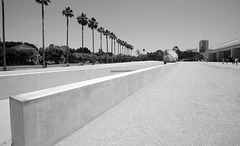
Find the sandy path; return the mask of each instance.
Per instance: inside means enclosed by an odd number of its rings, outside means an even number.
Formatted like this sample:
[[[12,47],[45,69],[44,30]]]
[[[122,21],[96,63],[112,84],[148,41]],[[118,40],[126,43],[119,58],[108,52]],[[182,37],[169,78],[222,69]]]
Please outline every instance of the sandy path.
[[[135,146],[184,145],[240,145],[240,71],[234,69],[223,67],[216,67],[199,63],[179,63],[179,65],[170,72],[137,92],[128,98],[69,137],[56,145],[59,146]]]

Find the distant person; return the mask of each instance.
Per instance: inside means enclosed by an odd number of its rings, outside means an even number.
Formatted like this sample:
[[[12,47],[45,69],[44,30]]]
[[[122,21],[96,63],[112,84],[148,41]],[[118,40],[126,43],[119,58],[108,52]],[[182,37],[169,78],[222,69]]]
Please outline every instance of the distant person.
[[[231,58],[231,61],[233,65],[235,64],[235,60],[232,56]]]
[[[222,62],[223,65],[225,61],[225,60],[223,57]]]
[[[235,58],[236,67],[238,64],[238,58]]]
[[[230,59],[226,59],[226,64],[228,64],[229,60]]]

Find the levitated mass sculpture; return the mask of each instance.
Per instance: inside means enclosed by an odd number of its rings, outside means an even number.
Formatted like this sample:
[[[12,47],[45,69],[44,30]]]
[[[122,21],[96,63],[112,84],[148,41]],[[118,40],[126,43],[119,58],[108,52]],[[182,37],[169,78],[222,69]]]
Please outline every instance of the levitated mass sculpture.
[[[176,62],[178,58],[178,57],[177,53],[173,50],[169,50],[167,48],[164,52],[163,60],[165,65],[167,62]]]

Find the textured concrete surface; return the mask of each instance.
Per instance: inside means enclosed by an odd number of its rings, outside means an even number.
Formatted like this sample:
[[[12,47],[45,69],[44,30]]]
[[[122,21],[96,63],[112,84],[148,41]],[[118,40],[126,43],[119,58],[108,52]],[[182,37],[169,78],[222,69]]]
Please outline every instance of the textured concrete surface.
[[[231,64],[211,63],[184,63],[170,73],[155,81],[140,90],[107,112],[84,127],[80,130],[57,145],[64,146],[78,146],[95,145],[99,146],[122,145],[212,145],[239,145],[240,141],[240,113],[240,81],[239,77],[240,73],[240,65],[236,66]],[[10,136],[11,134],[10,130],[9,109],[8,100],[0,100],[0,146],[10,146],[11,142]],[[171,91],[169,87],[173,89]]]
[[[9,100],[7,99],[5,100],[0,100],[0,146],[5,145],[10,146],[11,140],[11,136],[10,121],[10,117],[9,104]]]
[[[79,70],[86,70],[96,68],[112,68],[109,70],[110,74],[110,75],[122,73],[127,72],[125,71],[135,70],[152,66],[160,65],[164,63],[161,62],[151,61],[147,62],[134,62],[128,63],[108,64],[96,65],[92,66],[92,65],[85,66],[81,66],[61,67],[58,68],[56,67],[44,69],[36,69],[18,70],[14,71],[0,72],[0,76],[4,78],[5,75],[5,77],[14,76],[22,76],[32,74],[41,74],[48,73],[61,72]],[[6,98],[0,96],[0,142],[0,146],[5,145],[10,145],[11,141],[10,121],[9,100],[7,99],[1,100],[1,98]],[[0,82],[1,86],[4,86],[4,89],[0,87],[0,94],[3,94],[2,90],[6,89],[4,85],[6,84],[6,80]],[[9,87],[7,91],[14,92],[16,91],[11,91],[13,86]],[[23,85],[20,85],[19,88],[15,85],[16,89],[20,89],[20,87],[26,84],[25,83],[24,81]],[[7,97],[11,96],[11,94],[7,94]],[[37,84],[35,81],[33,85]],[[46,86],[42,87],[46,89]],[[26,91],[24,89],[24,91],[20,90],[22,92]],[[110,70],[112,71],[114,72],[110,72]],[[14,84],[12,83],[10,82],[10,84]]]
[[[173,145],[207,145],[211,146],[228,145],[240,145],[240,66],[224,65],[217,63],[181,63],[169,73],[149,84],[113,108],[85,126],[72,135],[56,145],[57,146],[137,146],[141,145],[146,146]]]
[[[143,68],[155,66],[163,64],[162,62],[156,61],[149,61],[145,62],[132,62],[112,64],[106,64],[90,66],[80,66],[52,68],[41,69],[27,70],[14,71],[0,72],[0,99],[6,99],[10,96],[19,94],[29,92],[45,89],[57,86],[69,84],[82,81],[111,75],[113,73],[110,71],[121,70],[125,71],[128,70],[137,70]]]
[[[174,68],[178,64],[169,64],[167,65],[156,66],[144,69],[94,79],[56,87],[17,95],[10,97],[10,106],[11,128],[13,146],[46,146],[53,145],[76,131],[106,111],[113,107],[124,99],[162,75]]]

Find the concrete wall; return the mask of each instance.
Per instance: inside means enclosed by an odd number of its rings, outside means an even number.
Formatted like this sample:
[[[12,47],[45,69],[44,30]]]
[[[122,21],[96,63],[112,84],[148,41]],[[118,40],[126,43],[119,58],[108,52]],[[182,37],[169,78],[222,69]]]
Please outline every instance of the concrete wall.
[[[147,84],[160,77],[173,68],[177,64],[169,64],[165,66],[160,66],[129,72],[80,82],[32,92],[10,97],[10,108],[11,126],[13,146],[51,146],[73,133],[82,127],[132,94]]]
[[[2,99],[6,99],[10,96],[23,93],[49,88],[62,85],[78,82],[90,79],[106,76],[111,75],[111,73],[115,71],[118,72],[129,70],[135,70],[148,67],[155,66],[163,63],[161,62],[154,61],[151,61],[147,62],[139,62],[127,63],[111,64],[91,66],[81,66],[77,68],[73,68],[69,67],[64,70],[50,70],[46,69],[41,72],[35,72],[23,73],[19,72],[19,71],[13,74],[10,74],[11,72],[7,72],[8,74],[4,75],[0,75],[0,100]]]

